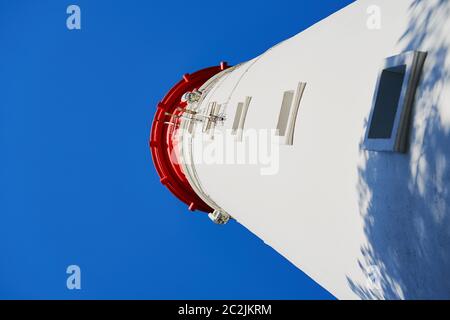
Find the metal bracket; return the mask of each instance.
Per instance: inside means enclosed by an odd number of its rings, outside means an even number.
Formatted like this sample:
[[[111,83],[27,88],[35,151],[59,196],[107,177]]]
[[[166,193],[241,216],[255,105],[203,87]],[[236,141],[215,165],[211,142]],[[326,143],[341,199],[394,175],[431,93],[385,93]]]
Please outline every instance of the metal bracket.
[[[213,102],[209,104],[207,109],[205,110],[205,114],[201,115],[200,115],[203,119],[204,123],[202,131],[205,132],[209,132],[213,129],[214,129],[216,125],[218,122],[222,122],[225,120],[224,115],[220,113],[221,105],[220,105],[215,102]]]

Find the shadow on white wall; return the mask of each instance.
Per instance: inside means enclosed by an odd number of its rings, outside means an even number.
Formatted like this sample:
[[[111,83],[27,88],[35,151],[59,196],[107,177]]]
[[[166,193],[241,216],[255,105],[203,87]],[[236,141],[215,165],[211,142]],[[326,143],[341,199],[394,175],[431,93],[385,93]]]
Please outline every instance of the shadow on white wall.
[[[450,299],[450,115],[450,91],[449,56],[450,38],[449,31],[450,4],[449,0],[414,0],[410,8],[410,24],[399,42],[400,46],[406,51],[430,48],[417,95],[412,117],[411,130],[409,137],[409,151],[405,154],[397,154],[370,152],[364,151],[361,147],[361,164],[358,169],[359,175],[359,193],[360,211],[364,218],[368,244],[361,248],[363,259],[357,263],[369,278],[375,266],[377,273],[376,286],[357,283],[347,278],[350,287],[361,299]]]

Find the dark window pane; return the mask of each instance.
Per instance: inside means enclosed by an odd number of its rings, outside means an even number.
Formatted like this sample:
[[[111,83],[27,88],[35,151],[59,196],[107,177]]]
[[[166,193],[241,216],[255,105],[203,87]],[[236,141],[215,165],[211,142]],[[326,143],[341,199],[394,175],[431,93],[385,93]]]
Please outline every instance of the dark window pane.
[[[406,65],[403,65],[383,70],[380,81],[378,90],[369,133],[368,138],[373,139],[390,139],[391,137],[397,111],[405,75],[406,69]]]

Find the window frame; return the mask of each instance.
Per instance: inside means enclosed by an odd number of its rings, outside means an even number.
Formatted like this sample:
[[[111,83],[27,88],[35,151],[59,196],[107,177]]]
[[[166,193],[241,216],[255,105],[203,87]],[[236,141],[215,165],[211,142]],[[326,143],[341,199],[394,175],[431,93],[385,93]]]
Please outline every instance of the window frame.
[[[387,58],[381,71],[378,76],[376,87],[374,92],[371,110],[367,125],[363,148],[370,151],[376,151],[397,152],[402,153],[406,152],[407,147],[406,142],[410,121],[410,117],[420,79],[427,53],[418,51],[409,51],[398,55]],[[402,87],[393,124],[390,138],[370,138],[369,136],[371,129],[383,73],[388,70],[403,66],[406,65]]]

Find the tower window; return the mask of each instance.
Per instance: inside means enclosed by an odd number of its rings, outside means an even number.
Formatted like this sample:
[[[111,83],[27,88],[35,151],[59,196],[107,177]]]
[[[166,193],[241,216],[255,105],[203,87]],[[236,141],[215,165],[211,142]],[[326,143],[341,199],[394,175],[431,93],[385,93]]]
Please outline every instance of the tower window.
[[[365,138],[364,144],[364,148],[368,150],[379,151],[406,152],[406,146],[407,134],[409,127],[411,111],[420,77],[426,57],[426,53],[420,52],[407,52],[400,55],[388,58],[379,76],[373,99],[373,103]]]
[[[277,126],[278,134],[281,136],[285,136],[286,131],[288,123],[291,107],[294,97],[294,91],[293,90],[284,92],[283,97],[282,103],[279,115]]]
[[[371,124],[368,137],[371,139],[388,139],[391,137],[402,89],[405,76],[406,65],[386,69],[382,71],[377,97],[375,102]]]
[[[284,92],[280,111],[277,124],[277,132],[280,137],[283,137],[283,144],[289,145],[293,145],[293,140],[297,116],[302,98],[306,87],[306,83],[300,82],[297,87],[296,91],[293,90]]]
[[[246,97],[244,102],[242,103],[238,103],[236,112],[232,128],[232,134],[237,136],[237,141],[242,141],[245,122],[247,114],[252,98],[253,97]]]
[[[240,102],[239,102],[237,106],[236,112],[232,128],[232,133],[235,134],[238,128],[240,120],[243,107],[244,103]]]

